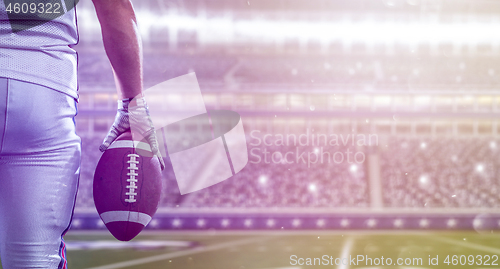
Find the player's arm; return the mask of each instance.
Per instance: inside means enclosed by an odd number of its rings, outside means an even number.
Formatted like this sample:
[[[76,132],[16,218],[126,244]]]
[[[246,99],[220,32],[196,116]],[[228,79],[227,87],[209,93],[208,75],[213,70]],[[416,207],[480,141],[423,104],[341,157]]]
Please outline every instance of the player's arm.
[[[118,110],[114,122],[100,147],[100,151],[105,151],[118,136],[132,128],[132,132],[137,132],[143,137],[147,139],[152,151],[158,158],[162,169],[164,169],[164,163],[159,150],[155,130],[151,120],[146,102],[142,95],[143,85],[142,54],[142,49],[140,36],[137,27],[137,22],[132,4],[129,0],[93,0],[99,21],[101,25],[104,47],[113,69],[118,93],[122,97],[118,104]]]
[[[123,98],[132,98],[142,93],[143,86],[142,81],[143,77],[142,62],[142,48],[140,36],[137,27],[137,23],[134,10],[129,0],[93,0],[94,4],[101,27],[104,46],[107,55],[110,61],[114,71],[118,94]]]

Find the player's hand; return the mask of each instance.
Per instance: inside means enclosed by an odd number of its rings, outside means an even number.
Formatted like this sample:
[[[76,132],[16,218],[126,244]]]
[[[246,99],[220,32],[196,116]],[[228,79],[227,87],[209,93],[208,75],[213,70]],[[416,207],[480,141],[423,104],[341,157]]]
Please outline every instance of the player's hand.
[[[147,140],[151,148],[152,154],[158,157],[162,171],[165,167],[163,159],[159,151],[159,147],[154,126],[153,125],[149,112],[148,107],[145,101],[144,97],[137,97],[132,100],[128,99],[119,100],[117,113],[115,117],[115,120],[103,142],[99,148],[103,153],[117,137],[123,133],[130,130],[131,126],[134,128],[134,132],[138,132],[143,137]]]

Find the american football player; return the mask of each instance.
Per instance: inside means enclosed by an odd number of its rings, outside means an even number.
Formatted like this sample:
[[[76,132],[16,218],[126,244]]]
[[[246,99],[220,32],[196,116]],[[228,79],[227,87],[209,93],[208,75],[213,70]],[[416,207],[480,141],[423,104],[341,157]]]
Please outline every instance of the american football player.
[[[4,269],[19,268],[68,268],[63,237],[70,225],[77,191],[81,154],[81,139],[76,135],[74,119],[77,112],[77,53],[70,47],[77,43],[76,5],[78,0],[0,0],[0,257]],[[142,51],[134,10],[129,0],[92,0],[100,22],[105,49],[113,69],[120,99],[114,123],[100,148],[103,152],[117,136],[128,129],[132,120],[143,123],[140,130],[150,143],[152,148],[158,156],[163,168],[163,162],[158,153],[155,132],[148,114],[147,106],[142,96]]]

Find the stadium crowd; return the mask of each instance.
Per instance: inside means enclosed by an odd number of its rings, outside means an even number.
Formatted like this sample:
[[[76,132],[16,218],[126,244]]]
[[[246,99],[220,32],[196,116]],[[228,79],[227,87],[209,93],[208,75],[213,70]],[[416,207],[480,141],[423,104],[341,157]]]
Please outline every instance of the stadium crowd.
[[[457,208],[478,207],[494,208],[500,205],[499,192],[500,176],[499,163],[500,145],[497,140],[481,138],[439,139],[415,139],[399,138],[392,139],[387,148],[381,151],[381,172],[384,202],[386,207],[406,207]]]
[[[392,137],[387,144],[372,148],[357,149],[350,146],[337,146],[324,149],[329,152],[344,151],[348,148],[367,153],[371,151],[377,152],[380,160],[381,182],[384,207],[403,208],[494,208],[500,205],[499,193],[500,189],[500,141],[486,138],[429,139]],[[167,168],[163,173],[164,184],[160,207],[167,208],[179,207],[184,208],[322,208],[366,208],[370,206],[369,178],[369,167],[367,163],[337,163],[319,162],[309,165],[305,162],[293,163],[255,162],[255,158],[251,159],[244,169],[231,178],[208,188],[185,195],[180,195],[172,166],[167,162]],[[93,208],[92,189],[93,172],[100,156],[98,149],[100,137],[84,137],[82,167],[77,208]],[[284,152],[297,150],[292,146],[273,146],[266,147],[269,152]],[[299,149],[308,152],[318,152],[317,148],[310,146]],[[190,169],[190,164],[185,164],[185,169]],[[256,148],[249,145],[249,150]]]
[[[160,207],[170,208],[174,207],[191,208],[248,208],[317,207],[321,208],[342,207],[367,207],[369,203],[367,177],[365,163],[350,163],[346,162],[338,163],[328,162],[324,160],[311,165],[303,162],[291,164],[281,163],[253,163],[249,162],[245,168],[233,177],[208,188],[181,196],[179,190],[171,164],[167,161],[167,168],[163,173],[163,191]],[[77,207],[82,208],[93,207],[92,190],[93,173],[101,154],[98,150],[99,137],[83,137],[83,153],[81,177],[77,203]],[[275,147],[266,149],[270,151],[295,151],[295,147]],[[326,149],[331,152],[346,151],[345,145]],[[310,146],[299,150],[313,153],[318,149]],[[191,169],[190,163],[186,163],[184,169]]]

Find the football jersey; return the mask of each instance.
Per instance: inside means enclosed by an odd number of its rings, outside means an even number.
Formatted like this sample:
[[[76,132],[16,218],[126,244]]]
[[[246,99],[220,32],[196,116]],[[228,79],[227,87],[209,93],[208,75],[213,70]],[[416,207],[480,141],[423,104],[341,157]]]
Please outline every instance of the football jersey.
[[[79,0],[0,0],[0,76],[33,83],[48,87],[67,94],[78,99],[77,88],[77,54],[70,46],[78,43],[78,35],[76,17],[76,4]]]

